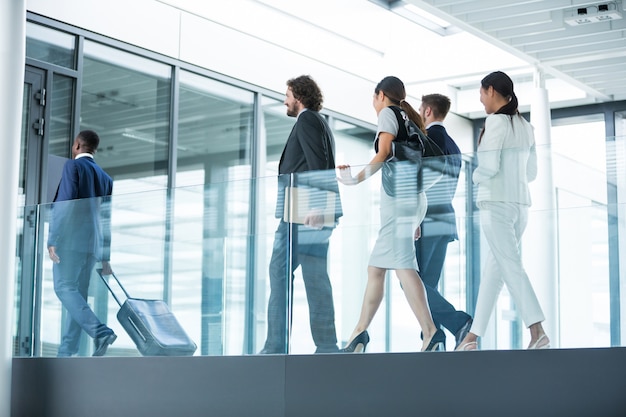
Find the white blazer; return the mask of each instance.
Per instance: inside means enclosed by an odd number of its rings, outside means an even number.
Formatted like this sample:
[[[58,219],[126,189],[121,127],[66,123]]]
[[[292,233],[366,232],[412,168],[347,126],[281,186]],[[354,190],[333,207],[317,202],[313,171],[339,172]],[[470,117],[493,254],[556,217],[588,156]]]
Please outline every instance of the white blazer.
[[[533,129],[532,125],[520,116],[510,116],[503,114],[493,114],[488,116],[485,122],[485,131],[477,150],[478,165],[473,174],[473,182],[478,185],[478,191],[477,202],[486,201],[511,202],[531,206],[531,199],[528,187],[528,183],[537,177],[537,159]]]

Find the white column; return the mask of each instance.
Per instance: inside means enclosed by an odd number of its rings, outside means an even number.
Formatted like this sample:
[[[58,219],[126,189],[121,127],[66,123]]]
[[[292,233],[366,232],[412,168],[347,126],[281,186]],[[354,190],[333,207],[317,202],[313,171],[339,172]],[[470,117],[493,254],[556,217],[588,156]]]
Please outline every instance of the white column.
[[[19,174],[22,96],[23,92],[25,56],[25,35],[26,7],[25,0],[5,0],[0,2],[0,77],[0,139],[0,195],[4,197],[0,207],[0,411],[0,417],[9,417],[11,406],[11,382],[13,311],[15,303],[14,296],[16,240],[17,198]]]
[[[534,93],[531,105],[531,122],[534,128],[538,159],[538,175],[536,180],[530,184],[532,202],[527,229],[523,239],[523,255],[524,265],[538,297],[546,319],[543,325],[550,339],[553,347],[557,347],[559,338],[557,255],[557,232],[556,195],[553,183],[551,147],[551,118],[548,94],[544,84],[543,74],[538,69],[534,76]]]

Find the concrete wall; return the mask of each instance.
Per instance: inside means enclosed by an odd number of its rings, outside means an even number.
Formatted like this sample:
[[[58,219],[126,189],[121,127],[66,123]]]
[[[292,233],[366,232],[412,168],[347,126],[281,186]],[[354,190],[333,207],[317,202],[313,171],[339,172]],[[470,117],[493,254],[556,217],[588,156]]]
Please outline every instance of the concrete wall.
[[[506,417],[550,416],[583,417],[593,416],[616,417],[626,415],[625,376],[626,348],[529,351],[496,351],[392,354],[318,355],[163,358],[14,358],[12,417],[40,416],[53,417],[158,416],[272,417],[343,416],[432,416],[451,417],[455,416]]]

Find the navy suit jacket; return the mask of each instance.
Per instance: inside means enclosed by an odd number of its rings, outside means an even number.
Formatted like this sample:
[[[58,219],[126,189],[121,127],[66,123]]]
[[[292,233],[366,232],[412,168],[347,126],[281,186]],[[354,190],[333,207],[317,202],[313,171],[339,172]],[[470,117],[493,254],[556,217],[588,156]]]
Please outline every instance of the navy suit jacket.
[[[297,186],[306,186],[336,193],[335,206],[335,220],[343,215],[336,176],[334,155],[335,151],[335,144],[333,135],[325,119],[317,111],[307,110],[300,113],[287,141],[279,162],[278,194],[276,210],[276,218],[282,218],[284,210],[285,187],[290,185]],[[290,177],[291,173],[300,173],[294,177],[294,183],[290,184]]]
[[[442,178],[432,187],[426,191],[428,202],[428,207],[425,220],[422,226],[422,233],[425,237],[435,235],[449,235],[451,241],[458,238],[457,231],[455,213],[452,203],[456,190],[462,162],[461,151],[442,125],[432,125],[427,131],[428,137],[432,139],[443,151],[447,158],[447,169]]]
[[[107,262],[110,258],[110,197],[112,193],[113,182],[110,176],[96,164],[93,158],[85,156],[77,159],[68,160],[64,165],[62,177],[53,204],[49,229],[48,246],[55,246],[71,252],[91,253],[99,259]]]

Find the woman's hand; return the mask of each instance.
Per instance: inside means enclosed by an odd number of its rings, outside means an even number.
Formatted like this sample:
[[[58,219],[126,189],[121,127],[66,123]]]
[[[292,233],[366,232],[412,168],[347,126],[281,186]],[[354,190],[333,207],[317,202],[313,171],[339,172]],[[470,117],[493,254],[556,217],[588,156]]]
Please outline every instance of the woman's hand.
[[[414,233],[414,240],[418,241],[421,237],[421,225],[417,227]]]
[[[339,182],[340,182],[346,185],[354,185],[358,184],[358,179],[353,177],[351,173],[351,169],[349,165],[339,165],[337,168],[339,169],[340,177],[337,178]]]

